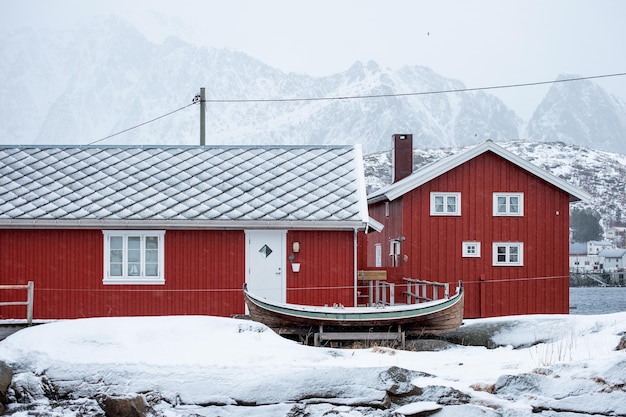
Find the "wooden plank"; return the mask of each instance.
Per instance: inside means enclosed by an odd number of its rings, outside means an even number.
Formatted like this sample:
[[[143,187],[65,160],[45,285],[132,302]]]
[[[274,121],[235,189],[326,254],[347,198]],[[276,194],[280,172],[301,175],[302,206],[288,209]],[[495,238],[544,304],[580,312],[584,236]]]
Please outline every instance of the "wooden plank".
[[[358,272],[358,279],[361,280],[375,280],[373,281],[387,280],[387,271],[385,270],[361,270],[359,271]]]
[[[402,333],[394,332],[324,332],[318,334],[319,340],[322,341],[330,341],[353,340],[402,340]]]
[[[0,290],[25,290],[29,288],[29,285],[0,285]]]
[[[0,302],[0,306],[14,306],[25,305],[29,305],[29,302],[27,301],[23,302]]]

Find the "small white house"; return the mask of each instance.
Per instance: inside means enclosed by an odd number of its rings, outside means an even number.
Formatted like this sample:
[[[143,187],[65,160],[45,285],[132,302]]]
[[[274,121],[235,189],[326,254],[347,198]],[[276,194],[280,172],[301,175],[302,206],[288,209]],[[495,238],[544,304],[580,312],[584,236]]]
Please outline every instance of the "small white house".
[[[587,255],[597,255],[602,251],[606,249],[614,249],[615,247],[614,243],[609,241],[588,241],[587,244]]]
[[[602,266],[603,259],[598,256],[597,251],[599,247],[596,242],[570,242],[569,261],[570,272],[577,273],[598,273],[602,272]],[[593,255],[588,253],[589,249],[593,251]]]
[[[614,272],[622,270],[624,268],[626,261],[626,249],[606,249],[602,251],[598,255],[603,261],[603,270],[606,272]]]
[[[626,227],[623,227],[613,226],[606,231],[605,234],[606,239],[607,239],[615,243],[615,244],[619,244],[623,243],[626,236]]]

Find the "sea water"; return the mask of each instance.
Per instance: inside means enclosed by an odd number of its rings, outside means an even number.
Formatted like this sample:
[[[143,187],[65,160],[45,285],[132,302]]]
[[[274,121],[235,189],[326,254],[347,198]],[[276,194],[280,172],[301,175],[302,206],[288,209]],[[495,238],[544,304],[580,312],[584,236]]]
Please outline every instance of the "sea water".
[[[572,287],[570,290],[570,314],[588,315],[613,313],[626,311],[626,287]]]

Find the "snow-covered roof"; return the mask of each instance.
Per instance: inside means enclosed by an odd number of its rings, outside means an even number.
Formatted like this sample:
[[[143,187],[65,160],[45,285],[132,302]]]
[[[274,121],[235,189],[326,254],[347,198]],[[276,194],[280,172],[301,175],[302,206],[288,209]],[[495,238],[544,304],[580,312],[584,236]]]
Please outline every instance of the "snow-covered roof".
[[[488,141],[459,153],[439,160],[420,169],[409,176],[397,182],[382,188],[368,195],[368,202],[372,203],[386,200],[391,201],[401,196],[455,168],[486,152],[492,152],[569,194],[571,201],[586,201],[591,199],[591,195],[520,157],[506,150],[489,139]]]
[[[570,242],[569,248],[570,246],[569,253],[571,255],[587,255],[587,244],[583,242]]]
[[[612,249],[605,249],[599,252],[598,256],[606,258],[624,258],[626,255],[626,249],[614,248],[610,248]]]
[[[361,147],[357,146],[36,146],[0,146],[0,227],[183,227],[256,228],[289,227],[364,228],[368,220]]]

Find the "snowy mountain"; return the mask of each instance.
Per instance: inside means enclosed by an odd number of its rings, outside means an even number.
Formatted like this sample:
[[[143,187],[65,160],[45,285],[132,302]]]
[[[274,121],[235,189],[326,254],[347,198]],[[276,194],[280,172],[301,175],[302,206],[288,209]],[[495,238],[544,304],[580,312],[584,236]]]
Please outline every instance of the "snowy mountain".
[[[626,203],[626,155],[595,150],[590,148],[566,144],[562,142],[542,142],[512,141],[498,143],[504,148],[553,174],[586,191],[593,196],[589,203],[575,203],[580,207],[587,207],[600,212],[604,228],[618,222],[626,222],[624,210]],[[391,179],[391,151],[368,154],[364,162],[368,193],[390,183]],[[441,148],[437,149],[414,149],[413,161],[414,171],[428,164],[458,152],[465,148]]]
[[[604,150],[626,153],[626,103],[608,93],[602,88],[588,80],[567,83],[554,83],[534,113],[528,124],[526,137],[538,141],[559,141]],[[575,78],[577,75],[561,75],[559,79]]]
[[[199,105],[189,105],[202,86],[207,91],[207,144],[362,144],[366,153],[389,149],[388,138],[395,133],[413,133],[417,148],[465,146],[482,142],[489,138],[499,141],[514,140],[525,136],[531,140],[552,141],[556,140],[626,153],[626,141],[617,141],[625,130],[625,104],[590,82],[562,83],[555,85],[528,124],[527,134],[521,136],[525,123],[497,97],[481,91],[429,94],[439,91],[464,89],[463,82],[442,77],[426,67],[409,66],[394,70],[381,67],[374,62],[357,62],[345,72],[323,77],[282,72],[240,52],[195,46],[172,37],[159,44],[150,43],[135,27],[115,16],[86,21],[73,32],[35,32],[26,30],[5,35],[0,45],[0,97],[4,104],[0,109],[0,143],[89,144],[119,132],[126,131],[98,143],[111,144],[199,144]],[[355,99],[231,102],[227,100],[263,100],[299,98],[337,98],[353,96],[383,96]]]

